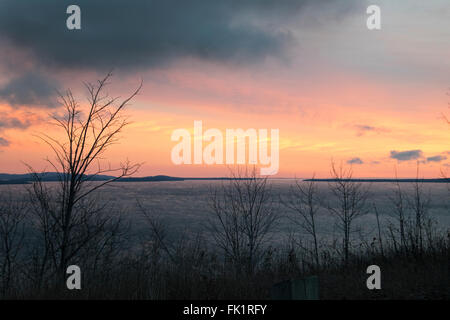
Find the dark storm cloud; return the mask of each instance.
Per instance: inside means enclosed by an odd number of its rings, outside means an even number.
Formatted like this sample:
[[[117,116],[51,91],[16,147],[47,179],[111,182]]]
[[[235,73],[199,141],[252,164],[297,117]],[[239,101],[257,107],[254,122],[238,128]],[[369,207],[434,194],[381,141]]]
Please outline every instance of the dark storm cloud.
[[[44,75],[34,72],[29,73],[25,73],[11,80],[1,88],[0,86],[0,101],[7,102],[11,107],[26,106],[33,106],[50,108],[55,107],[54,97],[59,87],[57,83],[54,82]]]
[[[435,155],[437,156],[427,157],[426,161],[429,162],[440,162],[447,159],[447,157],[445,156],[439,155]]]
[[[10,142],[6,139],[2,137],[0,137],[0,147],[6,147],[10,145]]]
[[[393,150],[393,151],[390,152],[390,158],[395,159],[399,161],[403,161],[412,160],[418,159],[422,157],[422,151],[420,150],[399,151],[397,151]]]
[[[358,157],[354,157],[356,158],[353,158],[347,161],[347,164],[361,164],[365,163]]]
[[[92,68],[97,69],[154,67],[181,57],[194,57],[215,61],[228,61],[242,63],[251,63],[267,56],[279,55],[294,40],[290,31],[284,26],[283,21],[295,18],[303,10],[331,15],[333,18],[346,16],[359,2],[355,0],[175,0],[160,0],[146,1],[136,0],[118,1],[79,0],[75,3],[81,8],[82,29],[73,31],[66,29],[66,8],[74,2],[62,0],[58,1],[50,0],[32,1],[2,0],[0,4],[0,33],[7,41],[20,48],[30,50],[41,64],[58,68]],[[265,18],[279,22],[270,26],[265,22]]]

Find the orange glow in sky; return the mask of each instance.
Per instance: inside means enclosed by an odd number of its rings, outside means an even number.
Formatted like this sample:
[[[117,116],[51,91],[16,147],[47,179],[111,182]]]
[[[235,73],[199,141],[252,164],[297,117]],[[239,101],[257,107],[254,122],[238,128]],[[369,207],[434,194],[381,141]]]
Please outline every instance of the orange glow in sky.
[[[364,12],[356,9],[338,21],[323,18],[324,12],[312,11],[307,14],[318,14],[317,21],[310,21],[303,16],[289,16],[283,20],[269,15],[270,24],[265,25],[257,16],[246,17],[254,20],[248,27],[262,26],[260,31],[275,25],[277,30],[289,30],[289,39],[294,39],[288,47],[262,54],[240,56],[211,58],[208,45],[205,54],[175,54],[172,60],[157,64],[118,67],[108,89],[111,95],[125,97],[143,80],[143,89],[125,110],[131,122],[124,130],[119,144],[111,146],[105,156],[105,162],[114,165],[127,159],[143,164],[137,176],[164,175],[187,177],[227,176],[228,170],[224,165],[174,165],[171,160],[171,150],[176,144],[171,138],[172,131],[182,128],[192,131],[195,120],[202,120],[204,128],[231,129],[280,129],[280,163],[277,177],[329,177],[331,161],[352,166],[356,177],[393,177],[396,168],[400,177],[414,177],[418,161],[423,177],[439,177],[450,165],[450,128],[442,116],[448,112],[449,97],[446,93],[450,84],[450,20],[445,15],[446,1],[437,0],[432,10],[423,10],[418,1],[411,1],[407,17],[401,4],[381,0],[384,15],[383,26],[379,31],[367,31]],[[26,171],[25,162],[38,170],[52,171],[44,159],[53,156],[51,150],[36,136],[42,132],[63,140],[62,131],[50,124],[50,114],[61,110],[50,102],[51,95],[38,78],[43,75],[60,90],[71,88],[81,104],[85,106],[86,102],[82,81],[95,81],[106,73],[81,59],[68,66],[55,67],[56,63],[41,57],[39,45],[18,43],[0,38],[1,53],[0,100],[0,172],[19,173]],[[33,103],[46,93],[46,100],[39,105]]]

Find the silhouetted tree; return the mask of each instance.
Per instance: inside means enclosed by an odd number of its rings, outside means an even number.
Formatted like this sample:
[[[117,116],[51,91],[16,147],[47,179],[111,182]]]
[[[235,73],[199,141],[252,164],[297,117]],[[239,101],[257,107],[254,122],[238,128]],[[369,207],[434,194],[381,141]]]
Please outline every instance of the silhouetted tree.
[[[408,219],[407,196],[402,189],[399,182],[397,172],[396,170],[395,175],[396,178],[395,187],[391,195],[389,195],[390,200],[394,207],[394,209],[390,215],[393,215],[398,225],[397,232],[400,238],[400,250],[405,249],[407,245],[406,228],[407,230]],[[395,242],[397,240],[391,239]]]
[[[289,193],[286,199],[282,200],[283,205],[295,212],[298,216],[290,218],[292,222],[298,225],[313,238],[314,250],[314,259],[317,267],[319,264],[319,252],[318,248],[317,225],[316,218],[320,208],[321,201],[320,201],[316,183],[315,184],[314,175],[311,180],[306,182],[302,182],[297,180],[295,182],[295,186],[291,188]]]
[[[331,174],[333,179],[329,184],[332,193],[337,203],[328,206],[330,213],[336,217],[338,222],[337,226],[343,233],[343,254],[345,263],[348,263],[349,256],[350,240],[352,229],[352,224],[356,218],[367,213],[367,208],[366,203],[368,196],[368,189],[359,182],[352,179],[353,175],[352,167],[345,169],[341,164],[338,169],[332,161],[331,168]]]
[[[431,200],[429,196],[424,193],[423,186],[423,182],[420,181],[419,176],[419,163],[417,163],[417,167],[416,178],[412,185],[413,185],[413,195],[408,199],[410,207],[413,213],[414,219],[414,223],[412,235],[412,243],[419,253],[421,253],[423,249],[423,245],[425,228],[428,220],[428,212]]]
[[[112,74],[110,73],[94,84],[84,83],[88,93],[88,108],[83,108],[74,97],[71,91],[67,90],[65,94],[60,94],[60,102],[65,111],[63,115],[53,115],[54,122],[64,133],[64,140],[59,140],[45,133],[38,136],[53,150],[55,157],[54,161],[47,157],[47,161],[57,174],[59,184],[54,197],[52,189],[43,183],[40,175],[30,168],[34,176],[34,183],[30,190],[39,227],[43,234],[44,246],[44,251],[41,263],[41,269],[45,269],[50,262],[60,275],[64,275],[69,262],[73,258],[91,241],[101,234],[111,221],[111,217],[102,213],[103,205],[99,205],[91,201],[88,196],[98,189],[121,178],[134,174],[139,169],[139,164],[132,164],[127,160],[118,167],[102,166],[100,161],[105,151],[113,144],[117,142],[121,131],[128,123],[123,114],[124,108],[138,93],[142,86],[142,82],[130,96],[122,100],[116,97],[111,97],[104,91]],[[102,174],[117,175],[105,181],[96,181],[96,177]]]
[[[221,188],[213,191],[211,201],[212,213],[214,218],[210,222],[212,233],[216,243],[224,252],[227,258],[231,260],[239,272],[240,267],[244,266],[249,274],[253,272],[260,258],[261,248],[269,233],[273,228],[279,216],[273,205],[273,200],[270,194],[270,188],[267,182],[267,177],[262,178],[257,176],[255,167],[250,172],[247,167],[244,171],[239,170],[232,172],[230,180],[224,183]]]
[[[9,190],[0,192],[0,294],[6,296],[12,286],[12,282],[15,276],[17,276],[19,267],[17,263],[17,259],[19,254],[23,248],[25,235],[25,226],[24,221],[27,213],[25,203],[22,199],[15,199],[11,190]]]

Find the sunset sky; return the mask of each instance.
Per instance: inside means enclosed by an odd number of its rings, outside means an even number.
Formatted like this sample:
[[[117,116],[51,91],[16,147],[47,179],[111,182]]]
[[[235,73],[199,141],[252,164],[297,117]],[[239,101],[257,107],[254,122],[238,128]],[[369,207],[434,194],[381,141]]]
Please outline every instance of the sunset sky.
[[[424,177],[438,177],[450,167],[450,128],[441,115],[449,114],[450,60],[450,2],[446,0],[420,0],[383,1],[345,0],[273,0],[105,1],[82,0],[78,1],[32,1],[0,0],[0,173],[20,173],[27,171],[24,162],[39,170],[50,169],[43,159],[53,154],[36,136],[40,131],[60,138],[61,132],[50,123],[50,114],[60,111],[55,92],[71,88],[81,103],[87,102],[83,81],[95,81],[113,69],[114,73],[109,90],[110,95],[126,97],[143,81],[142,91],[126,109],[132,123],[124,130],[120,143],[111,147],[106,158],[112,165],[127,159],[144,163],[137,176],[158,175],[211,177],[227,175],[225,166],[190,165],[173,165],[170,152],[177,143],[170,140],[172,132],[180,128],[193,129],[194,120],[202,120],[204,128],[280,129],[280,167],[277,177],[329,177],[330,161],[351,165],[357,177],[393,177],[396,167],[400,177],[414,177],[418,160]],[[66,7],[75,3],[81,7],[82,30],[67,30],[66,25]],[[366,9],[372,3],[381,7],[382,30],[368,30]]]

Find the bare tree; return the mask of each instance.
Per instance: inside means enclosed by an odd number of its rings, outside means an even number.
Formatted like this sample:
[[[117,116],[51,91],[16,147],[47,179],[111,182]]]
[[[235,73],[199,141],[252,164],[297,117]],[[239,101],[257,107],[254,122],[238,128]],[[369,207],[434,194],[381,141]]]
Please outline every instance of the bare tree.
[[[21,201],[21,199],[14,199],[14,197],[11,190],[0,192],[0,280],[1,295],[5,296],[7,295],[12,286],[13,276],[18,274],[17,258],[23,247],[25,235],[25,223],[26,211],[25,202]]]
[[[112,73],[95,83],[84,83],[88,93],[88,108],[82,108],[69,90],[64,94],[60,94],[60,102],[64,108],[64,115],[53,115],[54,122],[64,133],[65,139],[60,141],[44,133],[39,136],[52,150],[55,156],[54,160],[47,158],[47,161],[57,174],[59,187],[56,191],[56,196],[52,197],[53,190],[42,183],[42,176],[29,167],[35,178],[30,192],[32,196],[33,203],[37,204],[35,211],[45,244],[45,257],[50,259],[60,275],[64,275],[70,259],[77,255],[85,245],[103,231],[108,222],[109,218],[101,214],[102,206],[93,206],[88,197],[96,190],[123,177],[130,176],[138,170],[140,164],[131,164],[128,160],[118,167],[102,166],[101,162],[103,154],[112,144],[116,143],[123,128],[128,124],[127,120],[123,115],[124,108],[139,92],[142,86],[142,82],[131,95],[120,101],[118,97],[110,97],[105,91]],[[102,174],[116,175],[115,177],[99,182],[96,177]],[[42,268],[48,262],[43,261]]]
[[[221,188],[213,191],[211,201],[212,213],[214,218],[210,222],[212,233],[216,243],[224,252],[227,258],[231,260],[239,272],[240,266],[245,266],[248,273],[252,274],[259,260],[263,243],[267,240],[268,236],[279,216],[274,208],[267,181],[267,177],[261,178],[257,176],[255,167],[249,172],[247,167],[245,170],[239,170],[232,172],[230,180],[223,184]]]
[[[375,204],[373,202],[373,208],[376,216],[378,235],[378,240],[381,253],[382,257],[384,257],[384,253],[382,236],[381,227],[380,225],[379,214],[378,210]]]
[[[408,214],[406,206],[407,206],[407,195],[405,195],[401,187],[398,179],[397,170],[395,170],[395,176],[396,178],[395,187],[392,194],[389,198],[394,207],[393,215],[398,225],[398,229],[397,231],[399,235],[400,239],[400,249],[405,249],[407,244],[406,241],[406,231],[408,220]]]
[[[295,212],[299,217],[290,217],[290,220],[294,223],[298,225],[313,238],[314,250],[314,257],[316,266],[319,266],[319,256],[317,232],[317,227],[316,218],[321,206],[316,183],[313,175],[312,179],[306,182],[295,181],[295,186],[291,187],[287,199],[282,200],[283,205]]]
[[[149,232],[147,235],[149,239],[147,242],[151,244],[151,250],[153,256],[160,255],[159,253],[160,251],[164,252],[171,262],[174,263],[175,261],[173,250],[169,245],[167,240],[168,234],[167,226],[163,222],[160,218],[156,217],[151,211],[147,210],[141,202],[137,199],[137,204],[140,210],[139,211],[145,220],[149,228]]]
[[[417,162],[416,177],[410,185],[411,189],[409,193],[405,193],[402,189],[396,175],[397,180],[393,194],[390,198],[394,206],[394,215],[396,222],[390,226],[391,234],[395,246],[396,242],[396,235],[400,236],[400,251],[410,250],[411,252],[420,254],[423,248],[423,242],[425,237],[424,233],[429,230],[428,226],[432,225],[432,220],[429,218],[428,213],[431,201],[429,194],[425,194],[423,183],[419,177],[419,162]]]
[[[412,185],[413,187],[413,195],[409,200],[409,204],[414,216],[414,223],[412,235],[412,243],[419,253],[422,251],[423,247],[424,234],[424,230],[428,220],[428,212],[430,205],[431,200],[428,194],[427,196],[423,189],[423,182],[420,181],[419,176],[419,163],[417,163],[416,178]]]
[[[349,258],[350,239],[352,231],[352,224],[355,219],[368,212],[366,202],[368,198],[368,189],[363,184],[352,179],[353,175],[352,167],[346,169],[341,165],[337,169],[334,162],[331,163],[331,174],[333,179],[329,183],[330,189],[337,203],[328,206],[330,213],[336,217],[338,222],[337,226],[343,233],[343,252],[345,264],[347,263]]]

